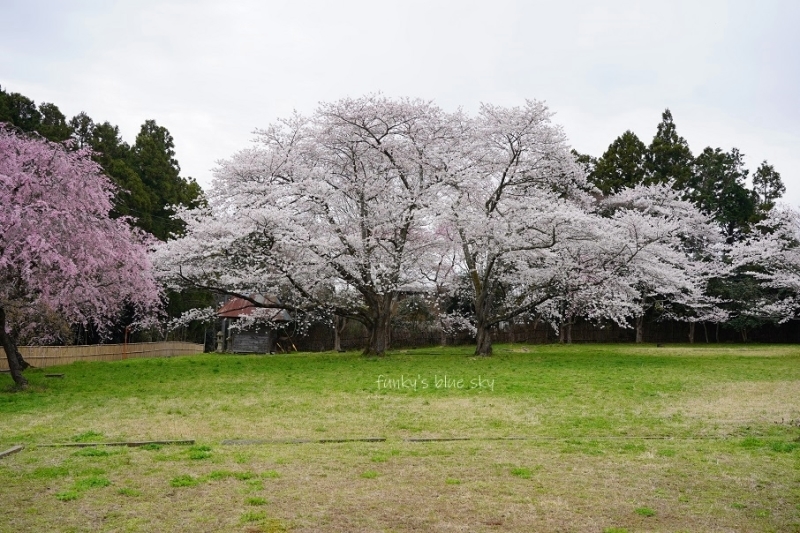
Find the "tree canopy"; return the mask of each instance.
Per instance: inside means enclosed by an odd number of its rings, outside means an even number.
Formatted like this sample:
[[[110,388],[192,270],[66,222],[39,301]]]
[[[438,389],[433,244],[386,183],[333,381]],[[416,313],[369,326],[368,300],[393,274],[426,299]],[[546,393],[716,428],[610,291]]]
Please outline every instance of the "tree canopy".
[[[425,236],[430,233],[430,199],[436,196],[434,189],[440,186],[445,141],[456,135],[442,119],[441,112],[423,101],[376,98],[348,99],[321,106],[311,117],[295,116],[258,132],[258,145],[235,155],[216,170],[209,208],[182,213],[188,227],[186,236],[161,246],[157,259],[164,279],[178,287],[203,287],[249,299],[249,292],[281,291],[282,306],[292,309],[299,320],[303,313],[327,313],[359,320],[371,331],[366,353],[383,353],[387,347],[389,322],[400,291],[421,280],[421,265],[430,249]]]
[[[778,203],[785,190],[780,174],[765,160],[751,176],[739,149],[704,148],[695,158],[667,109],[649,146],[627,130],[598,158],[573,151],[545,105],[534,100],[516,108],[483,104],[476,115],[444,111],[431,102],[374,95],[323,103],[310,115],[297,114],[257,131],[257,142],[218,164],[208,203],[196,181],[181,176],[172,134],[153,120],[145,120],[132,146],[124,141],[116,125],[95,121],[83,111],[68,121],[56,106],[0,90],[0,119],[3,137],[0,206],[9,229],[0,241],[0,317],[15,380],[24,361],[16,355],[15,338],[47,317],[60,324],[89,322],[106,331],[122,304],[143,314],[152,310],[156,292],[146,254],[147,238],[155,239],[155,271],[167,287],[171,313],[185,312],[193,300],[209,300],[207,291],[242,297],[257,306],[290,309],[298,321],[353,319],[364,325],[369,333],[365,354],[383,354],[389,345],[391,320],[411,299],[446,330],[462,328],[476,336],[476,354],[491,355],[493,333],[509,324],[543,320],[566,334],[577,319],[636,325],[639,341],[645,316],[700,322],[722,322],[743,332],[764,321],[781,322],[797,316],[797,214]],[[258,302],[253,295],[266,293],[276,297]],[[70,297],[53,287],[70,287]],[[120,286],[136,287],[137,296]]]
[[[657,183],[673,183],[675,188],[682,190],[691,178],[693,157],[687,141],[679,135],[670,110],[666,109],[662,115],[662,120],[657,127],[657,131],[648,148],[646,156],[646,166],[647,172],[646,183],[650,184]]]
[[[95,121],[83,111],[68,120],[54,103],[42,103],[37,106],[34,101],[18,93],[7,92],[0,87],[0,120],[23,132],[39,135],[52,142],[65,142],[69,150],[91,150],[91,157],[115,185],[111,218],[125,217],[137,227],[159,240],[165,240],[183,231],[183,222],[174,216],[174,206],[195,207],[205,203],[203,192],[194,179],[181,176],[175,153],[174,141],[169,131],[151,119],[144,122],[133,146],[123,140],[118,127],[108,122]],[[193,300],[208,303],[210,295],[206,293],[194,293],[190,295],[176,295],[170,292],[168,310],[177,316],[191,307]],[[91,342],[99,341],[101,337],[92,329]],[[70,329],[59,320],[59,327]]]

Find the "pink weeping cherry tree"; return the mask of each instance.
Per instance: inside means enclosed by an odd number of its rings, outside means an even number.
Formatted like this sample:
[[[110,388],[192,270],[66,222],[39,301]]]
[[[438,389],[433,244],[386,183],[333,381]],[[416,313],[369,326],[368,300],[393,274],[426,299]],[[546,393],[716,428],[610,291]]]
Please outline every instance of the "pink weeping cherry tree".
[[[35,328],[44,315],[55,315],[71,323],[93,323],[103,334],[123,308],[129,305],[141,321],[154,316],[160,306],[160,291],[153,278],[145,236],[131,227],[127,220],[109,218],[115,188],[98,165],[92,161],[88,150],[71,151],[66,146],[17,132],[0,124],[0,342],[5,351],[12,377],[18,388],[25,388],[28,382],[21,372],[28,366],[17,350],[17,336],[27,328]]]

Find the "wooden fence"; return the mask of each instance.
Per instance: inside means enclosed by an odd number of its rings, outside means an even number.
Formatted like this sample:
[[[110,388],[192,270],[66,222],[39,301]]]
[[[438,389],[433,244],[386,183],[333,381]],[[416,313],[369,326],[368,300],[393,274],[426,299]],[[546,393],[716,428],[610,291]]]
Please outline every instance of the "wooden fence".
[[[579,321],[572,327],[572,337],[574,343],[634,343],[636,331],[632,328],[623,328],[615,324],[606,324],[603,328],[591,322]],[[493,332],[493,343],[517,343],[538,344],[559,342],[559,334],[547,324],[539,322],[538,326],[533,324],[518,324]],[[645,321],[643,341],[647,343],[689,343],[689,324],[684,322],[658,321]],[[781,325],[767,324],[748,332],[748,342],[800,344],[800,321],[794,320]],[[435,346],[442,342],[441,332],[433,328],[412,330],[394,327],[391,334],[391,347],[396,348]],[[332,326],[324,324],[313,324],[305,335],[293,338],[294,346],[301,351],[321,351],[333,349],[334,337]],[[695,330],[695,343],[735,343],[744,341],[740,332],[719,325],[698,323]],[[350,321],[341,336],[340,343],[343,349],[351,350],[364,348],[368,340],[367,332],[360,324]],[[459,345],[474,344],[475,340],[467,332],[452,336],[446,336],[447,345]]]
[[[68,346],[20,346],[19,350],[25,360],[35,367],[44,367],[68,364],[78,361],[114,361],[135,358],[155,358],[202,353],[204,348],[202,344],[183,342],[154,342],[146,343],[112,344]],[[0,370],[8,370],[8,364],[5,351],[0,347]]]

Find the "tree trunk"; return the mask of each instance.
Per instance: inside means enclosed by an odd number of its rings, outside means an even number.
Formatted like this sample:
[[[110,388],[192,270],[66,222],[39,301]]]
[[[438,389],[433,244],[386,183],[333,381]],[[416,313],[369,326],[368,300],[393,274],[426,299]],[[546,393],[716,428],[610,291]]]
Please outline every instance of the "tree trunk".
[[[11,376],[18,388],[23,389],[27,388],[28,382],[22,374],[22,370],[28,366],[19,353],[15,343],[10,334],[6,333],[6,317],[4,308],[0,307],[0,342],[6,354]],[[20,364],[20,360],[24,363],[25,367]]]
[[[636,336],[635,343],[643,343],[644,325],[644,315],[636,317],[636,323],[635,327],[636,331]]]
[[[566,323],[566,343],[568,344],[572,344],[572,329],[573,323],[574,322],[570,321]]]
[[[383,356],[389,346],[392,305],[394,298],[394,294],[375,296],[371,311],[371,324],[368,325],[369,333],[368,346],[363,350],[363,355],[368,355]]]
[[[689,342],[690,344],[694,344],[695,334],[695,322],[689,322]]]
[[[709,342],[709,338],[708,334],[707,325],[705,321],[703,323],[703,327],[705,336],[705,340],[708,345]]]
[[[477,326],[475,355],[486,356],[491,356],[493,352],[492,344],[491,331],[490,327],[483,324],[478,324]]]
[[[334,351],[338,352],[342,352],[341,343],[341,334],[343,331],[347,320],[337,315],[335,315],[333,320],[334,334]]]
[[[28,363],[28,362],[24,360],[22,355],[15,343],[14,342],[14,346],[16,350],[16,356],[20,369],[23,371],[32,366]]]
[[[486,356],[491,356],[493,351],[492,346],[491,326],[488,323],[489,312],[491,308],[491,294],[484,286],[484,290],[477,296],[475,308],[476,330],[476,344],[475,355]]]

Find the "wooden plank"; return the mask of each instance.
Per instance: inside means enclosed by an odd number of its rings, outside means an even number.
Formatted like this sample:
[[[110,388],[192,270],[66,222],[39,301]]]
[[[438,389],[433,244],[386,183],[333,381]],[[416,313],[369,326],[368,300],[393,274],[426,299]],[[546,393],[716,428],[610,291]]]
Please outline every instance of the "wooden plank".
[[[469,437],[444,437],[442,438],[408,438],[403,440],[410,442],[440,442],[463,441],[468,441],[473,439]]]
[[[16,453],[20,451],[25,447],[21,445],[17,445],[7,450],[0,452],[0,458]]]
[[[62,443],[42,444],[41,447],[76,447],[81,448],[85,447],[108,446],[118,446],[137,447],[154,444],[157,445],[191,445],[195,444],[195,439],[189,439],[187,440],[167,440],[145,441],[104,442],[74,443]]]
[[[254,445],[277,444],[320,444],[339,443],[362,442],[386,442],[387,438],[377,437],[367,437],[363,438],[342,438],[320,439],[253,439],[231,440],[222,440],[221,445]]]
[[[325,444],[326,443],[336,443],[359,442],[385,442],[387,438],[371,438],[346,438],[338,439],[334,438],[322,439],[318,439],[317,442]]]

